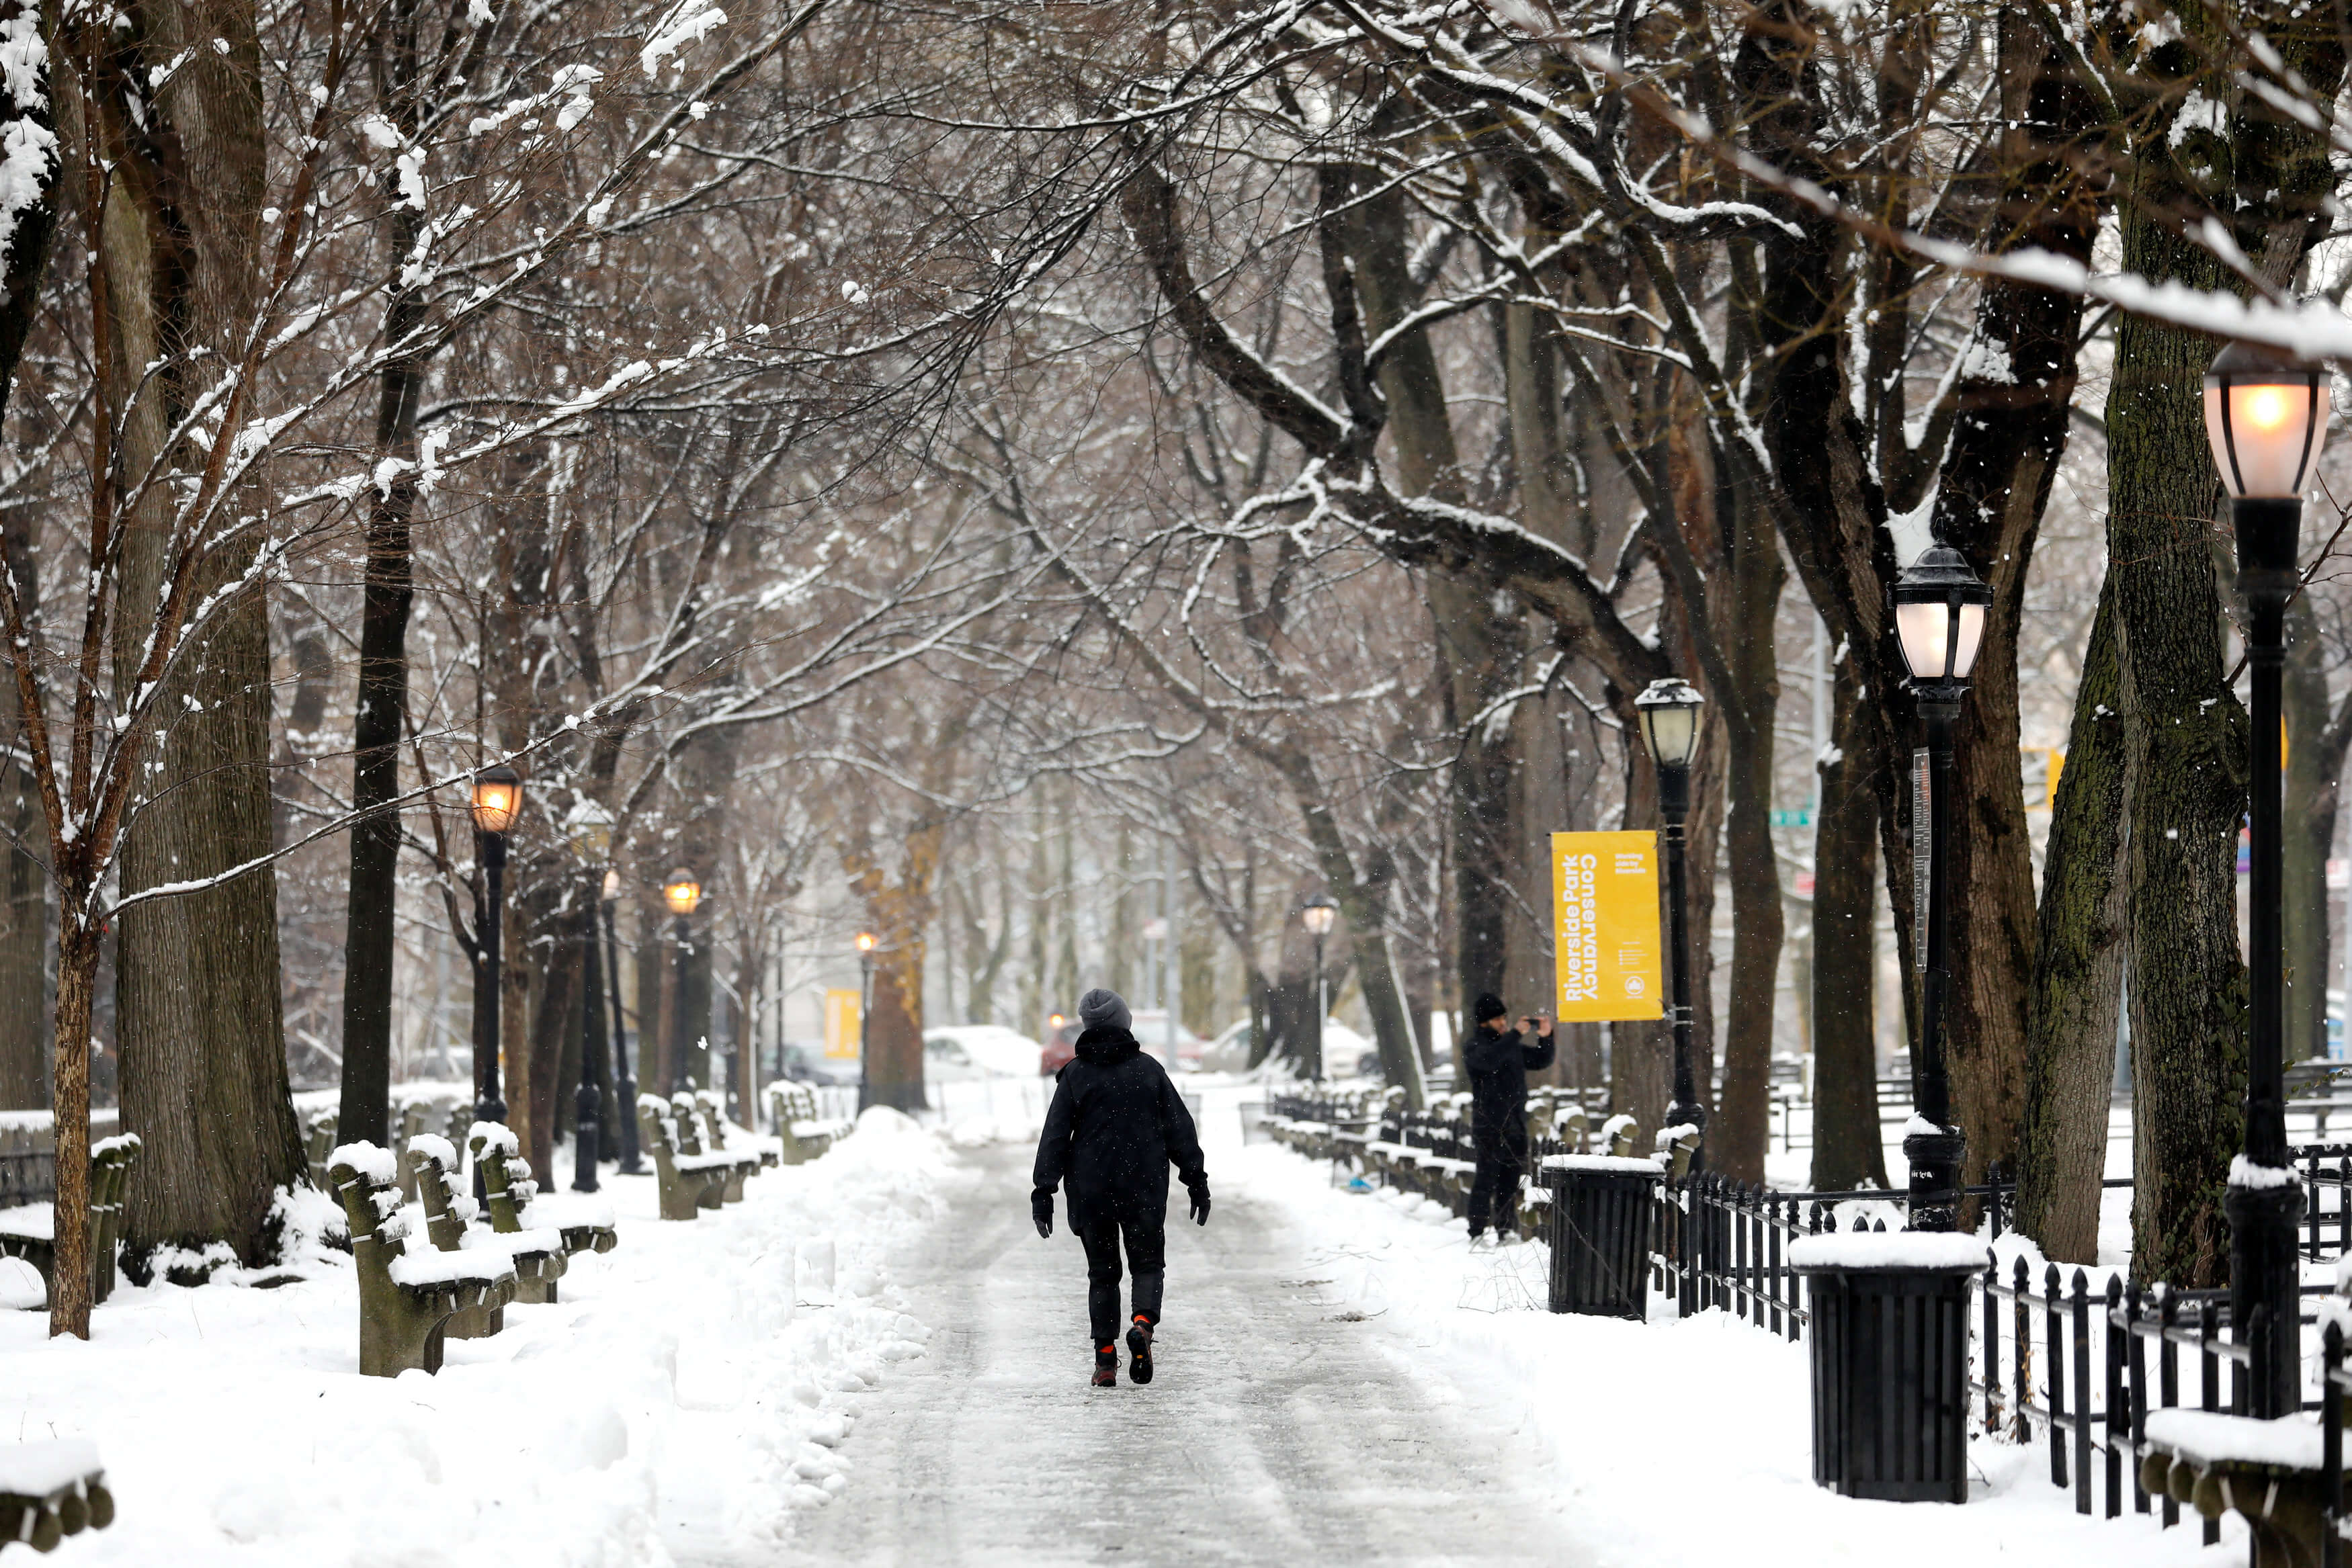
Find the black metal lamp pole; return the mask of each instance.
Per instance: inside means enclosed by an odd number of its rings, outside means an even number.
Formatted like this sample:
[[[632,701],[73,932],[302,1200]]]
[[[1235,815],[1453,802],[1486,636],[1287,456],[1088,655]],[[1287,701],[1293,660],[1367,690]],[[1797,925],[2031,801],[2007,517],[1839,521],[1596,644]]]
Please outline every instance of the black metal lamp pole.
[[[1302,906],[1302,921],[1314,939],[1314,1000],[1315,1013],[1308,1075],[1310,1081],[1320,1082],[1325,1075],[1325,1022],[1328,1010],[1325,996],[1325,941],[1334,924],[1339,910],[1336,903],[1327,894],[1319,894]]]
[[[702,889],[698,880],[689,869],[680,868],[670,873],[662,885],[665,903],[677,918],[674,933],[677,950],[673,991],[672,1025],[672,1093],[688,1090],[693,1082],[688,1063],[690,1013],[688,992],[691,971],[692,933],[690,919],[700,903]]]
[[[487,988],[487,1002],[478,997],[475,1011],[479,1037],[476,1042],[478,1095],[476,1121],[504,1124],[509,1111],[500,1092],[499,1067],[502,904],[508,836],[520,810],[523,782],[514,768],[499,765],[478,770],[471,785],[470,810],[477,831],[486,885],[481,928],[479,984]],[[483,1197],[483,1178],[478,1166],[474,1176],[478,1200]]]
[[[486,882],[486,897],[480,936],[482,981],[489,998],[488,1005],[476,1009],[483,1039],[478,1043],[478,1097],[476,1121],[504,1123],[509,1111],[501,1094],[499,1062],[500,1040],[500,988],[502,981],[501,918],[507,833],[482,830],[478,835]]]
[[[1697,1130],[1701,1145],[1693,1151],[1690,1169],[1700,1169],[1707,1113],[1696,1086],[1685,861],[1690,768],[1698,741],[1698,710],[1705,701],[1698,692],[1679,678],[1655,681],[1635,699],[1645,740],[1656,765],[1668,891],[1674,1071],[1673,1102],[1664,1119],[1668,1127],[1689,1126]]]
[[[616,1119],[622,1142],[618,1174],[634,1175],[642,1173],[636,1126],[636,1084],[629,1061],[615,933],[616,873],[607,872],[602,908],[617,1093]]]
[[[1915,789],[1914,844],[1915,904],[1925,899],[1921,1057],[1916,1077],[1917,1117],[1933,1127],[1908,1133],[1903,1145],[1909,1167],[1909,1228],[1948,1232],[1956,1224],[1966,1150],[1965,1134],[1952,1124],[1945,1027],[1949,981],[1946,939],[1948,894],[1946,867],[1952,817],[1950,808],[1954,727],[1981,641],[1991,593],[1957,549],[1937,543],[1901,574],[1893,594],[1898,634],[1927,736],[1926,821],[1919,821]]]
[[[2251,1344],[2249,1415],[2273,1419],[2299,1410],[2300,1326],[2296,1230],[2305,1196],[2292,1166],[2284,1120],[2283,905],[2281,759],[2284,611],[2299,585],[2296,569],[2302,493],[2326,437],[2331,393],[2327,373],[2280,351],[2234,343],[2218,354],[2204,381],[2206,413],[2217,465],[2230,497],[2238,561],[2237,588],[2246,608],[2252,745],[2249,835],[2250,1060],[2242,1157],[2232,1165],[2223,1206],[2231,1226],[2231,1311],[2233,1336]]]
[[[575,1097],[575,1171],[572,1187],[577,1192],[599,1191],[598,1168],[601,1132],[601,1079],[604,1067],[606,1032],[603,1009],[599,934],[596,928],[597,882],[593,873],[587,888],[590,924],[584,938],[583,1030],[580,1080]]]

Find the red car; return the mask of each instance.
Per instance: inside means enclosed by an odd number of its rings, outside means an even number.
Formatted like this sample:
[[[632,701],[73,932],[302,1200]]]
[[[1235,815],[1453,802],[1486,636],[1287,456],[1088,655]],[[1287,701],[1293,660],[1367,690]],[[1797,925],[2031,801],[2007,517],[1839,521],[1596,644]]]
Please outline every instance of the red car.
[[[1052,1076],[1075,1059],[1075,1042],[1084,1028],[1078,1020],[1056,1014],[1050,1016],[1040,1059],[1040,1075]]]
[[[1055,1013],[1048,1019],[1040,1061],[1040,1075],[1052,1076],[1075,1059],[1075,1043],[1085,1027],[1078,1019]],[[1160,1061],[1164,1068],[1174,1071],[1163,1044],[1155,1040],[1140,1042],[1143,1053]]]

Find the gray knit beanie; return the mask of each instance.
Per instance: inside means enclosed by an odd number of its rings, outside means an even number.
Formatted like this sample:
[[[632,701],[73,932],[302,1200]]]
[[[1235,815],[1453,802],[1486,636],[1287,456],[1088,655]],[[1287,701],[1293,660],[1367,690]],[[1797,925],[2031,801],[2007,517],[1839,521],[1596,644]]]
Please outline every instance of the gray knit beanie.
[[[1116,993],[1107,988],[1097,988],[1087,991],[1078,1001],[1078,1017],[1088,1029],[1105,1027],[1126,1030],[1131,1030],[1131,1014],[1126,1002]]]

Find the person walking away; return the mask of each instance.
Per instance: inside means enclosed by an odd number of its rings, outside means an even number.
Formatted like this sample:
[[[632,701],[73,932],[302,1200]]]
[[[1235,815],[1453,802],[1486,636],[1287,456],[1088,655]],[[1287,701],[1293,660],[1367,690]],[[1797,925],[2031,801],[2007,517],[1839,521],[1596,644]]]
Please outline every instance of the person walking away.
[[[1475,1032],[1462,1052],[1470,1081],[1475,1169],[1467,1216],[1472,1244],[1479,1244],[1492,1217],[1498,1241],[1515,1239],[1520,1180],[1527,1161],[1526,1103],[1528,1073],[1550,1067],[1557,1054],[1552,1019],[1521,1017],[1518,1029],[1506,1029],[1507,1009],[1493,994],[1481,994],[1474,1006]]]
[[[1033,1177],[1033,1218],[1041,1239],[1052,1236],[1055,1188],[1066,1183],[1069,1224],[1083,1244],[1087,1265],[1089,1323],[1096,1356],[1093,1386],[1115,1386],[1117,1374],[1121,1242],[1133,1276],[1133,1307],[1127,1338],[1134,1383],[1151,1382],[1153,1340],[1161,1313],[1164,1282],[1164,1228],[1171,1165],[1189,1189],[1191,1218],[1205,1226],[1211,1207],[1203,1158],[1192,1118],[1160,1063],[1141,1052],[1126,1003],[1113,991],[1096,988],[1081,998],[1075,1059],[1061,1069],[1038,1148]]]

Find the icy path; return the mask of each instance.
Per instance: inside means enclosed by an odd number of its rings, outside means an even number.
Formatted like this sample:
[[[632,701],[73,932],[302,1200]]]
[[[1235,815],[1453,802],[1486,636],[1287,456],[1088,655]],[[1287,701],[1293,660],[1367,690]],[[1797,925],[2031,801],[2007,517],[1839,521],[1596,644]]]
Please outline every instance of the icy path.
[[[1525,1399],[1505,1388],[1485,1406],[1478,1392],[1414,1377],[1379,1345],[1374,1325],[1339,1320],[1302,1274],[1301,1252],[1280,1211],[1227,1184],[1207,1228],[1171,1224],[1167,1314],[1153,1385],[1112,1391],[1088,1388],[1082,1255],[1064,1223],[1049,1244],[1034,1235],[1025,1201],[1031,1149],[1008,1143],[968,1154],[982,1179],[957,1187],[920,1255],[894,1258],[892,1273],[912,1312],[933,1328],[928,1354],[869,1397],[849,1458],[853,1484],[833,1508],[807,1515],[784,1563],[812,1564],[1280,1563],[1292,1568],[1370,1562],[1583,1563],[1590,1560],[1564,1542],[1557,1500],[1524,1431]]]

